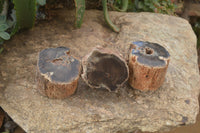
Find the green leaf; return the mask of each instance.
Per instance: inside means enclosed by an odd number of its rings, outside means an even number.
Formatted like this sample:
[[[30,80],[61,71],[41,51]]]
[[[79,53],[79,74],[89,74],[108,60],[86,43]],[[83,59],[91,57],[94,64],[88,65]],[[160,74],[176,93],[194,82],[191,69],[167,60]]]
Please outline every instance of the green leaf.
[[[7,30],[9,28],[7,24],[0,24],[0,32],[3,31]]]
[[[114,6],[114,9],[120,12],[124,12],[127,11],[129,2],[128,0],[123,0],[121,4],[122,8],[121,9],[116,6]]]
[[[151,0],[151,3],[159,3],[159,0]]]
[[[11,36],[12,36],[17,32],[19,31],[19,27],[17,23],[12,29],[10,35]]]
[[[0,14],[2,12],[4,3],[4,0],[0,0]]]
[[[10,35],[6,32],[0,32],[0,37],[5,40],[9,40],[10,39]]]
[[[147,12],[152,12],[153,10],[146,6],[145,7],[144,5],[143,10]]]
[[[0,48],[0,54],[3,52],[3,48]],[[2,133],[4,133],[3,131]],[[6,131],[6,133],[7,133],[7,132]]]
[[[36,10],[36,0],[13,0],[16,12],[17,22],[20,28],[32,28],[34,24],[35,20]]]
[[[7,22],[7,23],[9,27],[10,28],[15,26],[16,24],[16,12],[13,8],[12,11],[11,15],[10,15],[12,19],[8,19]]]
[[[46,0],[37,0],[37,3],[42,6],[44,6],[46,4]]]
[[[7,132],[1,132],[4,133],[9,133],[9,131],[5,131]]]
[[[150,4],[149,8],[153,10],[155,9],[155,6],[152,4]]]
[[[76,11],[76,15],[75,26],[79,28],[80,28],[82,23],[85,11],[85,0],[74,0],[75,2]]]
[[[0,24],[4,24],[6,21],[6,16],[4,15],[0,15]]]
[[[4,42],[4,41],[1,37],[0,39],[0,44],[1,46]]]
[[[152,3],[160,7],[161,6],[159,2],[154,2]]]
[[[143,3],[139,1],[138,3],[138,7],[139,9],[143,9],[144,7]]]
[[[148,6],[152,3],[148,0],[144,0],[144,4]]]
[[[165,1],[161,1],[163,2],[161,3],[163,6],[167,6],[169,4]]]

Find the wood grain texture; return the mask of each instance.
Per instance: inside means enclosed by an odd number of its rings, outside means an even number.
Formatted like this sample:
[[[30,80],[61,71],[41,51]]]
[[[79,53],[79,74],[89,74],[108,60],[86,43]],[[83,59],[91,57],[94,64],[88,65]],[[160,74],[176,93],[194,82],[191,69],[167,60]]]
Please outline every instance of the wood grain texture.
[[[50,98],[55,98],[62,99],[73,94],[74,94],[75,91],[77,87],[79,76],[81,66],[78,60],[77,60],[70,55],[69,54],[69,49],[64,47],[59,47],[57,48],[49,48],[44,50],[40,52],[37,67],[37,87],[39,91],[41,94]]]
[[[162,47],[157,44],[153,43],[145,42],[136,42],[136,44],[130,45],[134,48],[131,48],[129,58],[129,72],[130,70],[129,77],[129,83],[133,88],[138,89],[143,91],[154,90],[158,89],[163,83],[165,79],[165,75],[169,64],[169,53]]]

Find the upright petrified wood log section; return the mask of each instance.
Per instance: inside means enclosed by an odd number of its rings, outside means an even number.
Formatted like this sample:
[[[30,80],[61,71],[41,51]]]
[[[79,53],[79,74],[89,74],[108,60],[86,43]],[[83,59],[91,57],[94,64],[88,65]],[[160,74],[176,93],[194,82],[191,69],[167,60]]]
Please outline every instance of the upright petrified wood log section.
[[[128,76],[129,70],[128,72],[128,67],[124,59],[120,57],[117,53],[109,49],[101,48],[102,47],[98,47],[94,49],[89,54],[82,59],[83,72],[82,77],[89,86],[95,88],[105,88],[109,90],[110,91],[114,91],[119,87],[126,81],[128,80]]]
[[[163,83],[165,78],[165,76],[169,62],[169,58],[170,56],[167,50],[163,47],[158,44],[154,43],[146,42],[137,41],[139,42],[135,42],[130,46],[129,63],[129,72],[130,70],[129,79],[129,83],[133,88],[138,89],[143,91],[154,90],[158,89]]]
[[[75,92],[80,74],[81,65],[80,62],[69,54],[70,53],[69,48],[63,47],[60,47],[56,48],[49,48],[44,50],[39,53],[39,57],[37,67],[37,73],[38,85],[37,87],[40,93],[50,98],[57,98],[62,99],[73,94]]]

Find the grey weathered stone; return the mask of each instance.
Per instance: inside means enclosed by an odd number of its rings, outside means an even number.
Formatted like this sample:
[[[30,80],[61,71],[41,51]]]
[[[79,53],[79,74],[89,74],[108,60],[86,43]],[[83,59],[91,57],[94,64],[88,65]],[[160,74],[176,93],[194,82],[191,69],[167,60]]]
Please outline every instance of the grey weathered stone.
[[[186,20],[176,17],[159,14],[147,13],[122,13],[112,12],[110,15],[112,19],[117,25],[121,27],[121,32],[118,34],[111,31],[104,22],[102,12],[96,11],[87,11],[85,15],[84,22],[81,29],[74,30],[69,23],[64,22],[68,11],[63,10],[50,22],[42,22],[31,30],[20,33],[13,37],[13,39],[7,42],[6,52],[0,55],[0,68],[1,72],[0,81],[1,86],[0,93],[0,105],[25,131],[41,133],[46,132],[54,132],[58,133],[65,132],[89,132],[96,133],[121,131],[126,133],[139,129],[143,131],[162,131],[177,126],[194,123],[199,110],[198,100],[200,77],[198,73],[196,45],[196,38],[189,23]],[[52,47],[65,46],[70,48],[72,54],[80,58],[87,54],[95,45],[101,45],[113,48],[118,51],[127,59],[126,53],[130,42],[140,40],[158,43],[165,47],[171,55],[171,59],[163,86],[154,92],[142,92],[132,89],[127,83],[121,88],[118,93],[109,93],[108,91],[89,88],[80,78],[77,92],[72,96],[63,100],[54,100],[41,96],[36,90],[36,84],[35,77],[38,52],[45,48]]]

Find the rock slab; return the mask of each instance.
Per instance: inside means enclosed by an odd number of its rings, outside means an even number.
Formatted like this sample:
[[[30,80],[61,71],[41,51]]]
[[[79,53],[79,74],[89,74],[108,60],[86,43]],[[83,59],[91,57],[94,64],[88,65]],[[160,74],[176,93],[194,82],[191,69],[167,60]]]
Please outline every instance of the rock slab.
[[[200,80],[197,62],[196,42],[196,38],[189,23],[186,20],[176,17],[159,14],[147,13],[125,13],[111,12],[110,15],[114,23],[122,28],[119,34],[113,33],[107,26],[104,21],[102,12],[98,11],[87,11],[85,15],[84,22],[81,29],[72,29],[72,22],[68,22],[69,14],[66,10],[57,11],[57,15],[49,22],[42,22],[31,30],[22,32],[6,43],[7,48],[5,53],[0,55],[0,105],[26,132],[41,133],[47,132],[66,133],[64,132],[99,133],[105,132],[107,133],[122,132],[126,133],[139,129],[143,131],[164,131],[176,126],[195,123],[197,115],[199,111],[198,98]],[[94,47],[99,45],[117,50],[127,59],[127,51],[131,42],[139,40],[153,42],[160,44],[168,50],[171,56],[169,65],[164,83],[157,91],[151,92],[142,92],[132,89],[127,83],[116,93],[109,93],[102,89],[92,89],[85,84],[80,78],[76,93],[72,96],[63,100],[54,100],[40,95],[36,89],[36,69],[38,52],[45,48],[63,46],[71,48],[71,53],[81,59]]]

